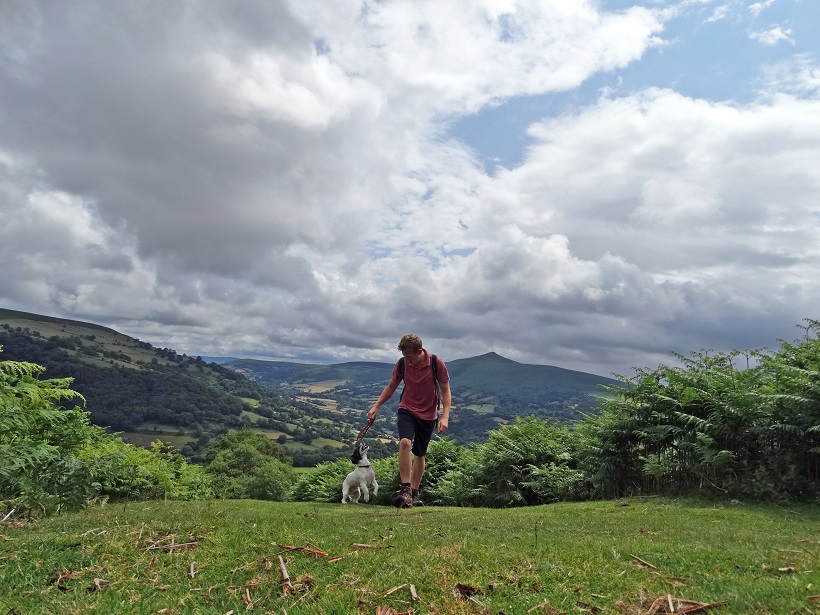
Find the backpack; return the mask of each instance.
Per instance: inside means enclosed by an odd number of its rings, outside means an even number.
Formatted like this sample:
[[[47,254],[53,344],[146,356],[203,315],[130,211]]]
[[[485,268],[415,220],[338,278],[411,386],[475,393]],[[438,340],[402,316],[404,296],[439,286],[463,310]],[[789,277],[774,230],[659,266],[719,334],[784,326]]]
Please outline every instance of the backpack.
[[[437,376],[438,372],[438,358],[434,353],[431,357],[431,368],[436,394],[435,394],[437,402],[437,409],[440,409],[441,397]],[[401,357],[398,362],[398,374],[400,379],[403,380],[404,376],[405,358]],[[404,386],[400,395],[399,402],[400,402],[404,392]]]

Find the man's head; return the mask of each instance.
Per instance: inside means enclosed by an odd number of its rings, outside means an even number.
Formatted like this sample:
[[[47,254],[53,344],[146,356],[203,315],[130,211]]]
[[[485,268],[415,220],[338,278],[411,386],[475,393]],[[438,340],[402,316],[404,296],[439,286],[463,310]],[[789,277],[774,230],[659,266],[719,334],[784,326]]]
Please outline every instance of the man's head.
[[[406,334],[401,339],[398,345],[398,349],[404,354],[416,354],[421,350],[423,346],[421,338],[414,334]]]

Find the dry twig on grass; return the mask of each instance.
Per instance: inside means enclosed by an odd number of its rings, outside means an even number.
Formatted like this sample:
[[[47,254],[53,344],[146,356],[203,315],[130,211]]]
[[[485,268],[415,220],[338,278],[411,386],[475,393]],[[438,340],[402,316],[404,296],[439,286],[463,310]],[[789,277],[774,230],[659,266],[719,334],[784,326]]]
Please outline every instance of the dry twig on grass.
[[[535,606],[530,608],[527,612],[528,614],[538,610],[542,609],[550,615],[557,615],[558,611],[551,604],[549,600],[545,600],[545,601]]]
[[[722,601],[714,603],[705,603],[673,597],[669,594],[655,599],[649,609],[648,614],[652,615],[666,613],[686,614],[702,612],[728,604],[728,601]]]
[[[108,585],[110,581],[98,578],[94,578],[92,585],[87,588],[88,593],[94,593],[99,591],[103,586]]]
[[[402,585],[394,587],[379,595],[381,596],[378,597],[385,597],[392,594],[401,589],[405,587],[408,584],[402,584]]]
[[[295,589],[292,583],[289,576],[283,559],[281,555],[278,556],[279,562],[280,570],[282,578],[282,585],[286,594],[295,591]]]
[[[650,563],[630,553],[630,557],[637,562],[643,566],[647,567],[654,570],[657,567]]]
[[[311,547],[306,545],[302,547],[278,544],[278,546],[286,551],[299,551],[311,554],[317,557],[328,557],[328,553]]]

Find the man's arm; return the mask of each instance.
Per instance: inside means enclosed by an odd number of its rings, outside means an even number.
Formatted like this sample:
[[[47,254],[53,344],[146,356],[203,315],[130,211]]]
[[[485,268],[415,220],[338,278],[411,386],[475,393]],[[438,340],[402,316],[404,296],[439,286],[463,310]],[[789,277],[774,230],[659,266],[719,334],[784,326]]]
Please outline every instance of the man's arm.
[[[368,419],[375,419],[380,406],[390,399],[398,387],[401,381],[392,378],[383,390],[379,397],[368,412]]]
[[[451,393],[450,384],[449,381],[444,383],[439,384],[442,394],[443,412],[438,421],[438,433],[442,433],[446,431],[448,427],[451,404]]]

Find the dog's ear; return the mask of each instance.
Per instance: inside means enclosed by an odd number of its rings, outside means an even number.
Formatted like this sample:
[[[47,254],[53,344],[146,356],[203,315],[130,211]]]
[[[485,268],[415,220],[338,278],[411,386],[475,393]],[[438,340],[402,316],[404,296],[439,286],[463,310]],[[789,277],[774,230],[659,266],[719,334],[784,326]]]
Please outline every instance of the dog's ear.
[[[351,461],[355,464],[357,464],[361,459],[361,455],[359,445],[357,445],[354,449],[354,450],[351,456]]]

